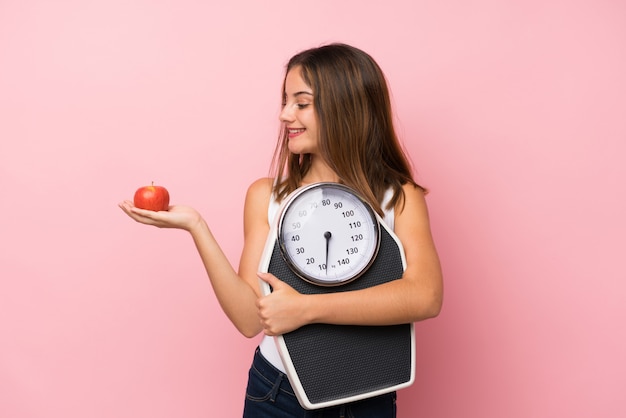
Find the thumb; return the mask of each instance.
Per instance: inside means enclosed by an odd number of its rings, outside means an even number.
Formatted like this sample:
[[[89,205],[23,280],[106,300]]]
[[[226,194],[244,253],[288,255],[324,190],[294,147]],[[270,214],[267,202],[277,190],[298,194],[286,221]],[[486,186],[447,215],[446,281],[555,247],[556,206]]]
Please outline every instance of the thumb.
[[[269,273],[258,272],[257,275],[258,277],[269,285],[273,288],[275,288],[280,285],[281,281],[275,276],[273,274]]]

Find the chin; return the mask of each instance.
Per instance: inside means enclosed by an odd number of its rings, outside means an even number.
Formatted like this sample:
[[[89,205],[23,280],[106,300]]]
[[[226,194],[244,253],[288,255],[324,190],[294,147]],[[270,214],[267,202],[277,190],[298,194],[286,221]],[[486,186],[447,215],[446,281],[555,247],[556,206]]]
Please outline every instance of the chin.
[[[296,144],[289,142],[288,147],[289,151],[294,154],[305,154],[316,153],[317,151],[316,147],[307,146],[304,144],[298,143],[294,143]]]
[[[310,152],[310,151],[302,147],[298,146],[291,146],[291,144],[288,148],[291,153],[294,154],[305,154]]]

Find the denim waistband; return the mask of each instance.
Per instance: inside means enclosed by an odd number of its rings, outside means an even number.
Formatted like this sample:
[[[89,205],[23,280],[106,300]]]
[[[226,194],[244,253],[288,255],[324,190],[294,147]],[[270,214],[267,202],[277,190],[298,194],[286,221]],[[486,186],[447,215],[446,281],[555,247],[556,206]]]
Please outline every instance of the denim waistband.
[[[262,375],[267,379],[272,382],[276,383],[280,385],[280,389],[294,394],[293,388],[289,382],[288,377],[282,372],[275,367],[263,356],[258,346],[255,351],[253,362],[253,367]]]

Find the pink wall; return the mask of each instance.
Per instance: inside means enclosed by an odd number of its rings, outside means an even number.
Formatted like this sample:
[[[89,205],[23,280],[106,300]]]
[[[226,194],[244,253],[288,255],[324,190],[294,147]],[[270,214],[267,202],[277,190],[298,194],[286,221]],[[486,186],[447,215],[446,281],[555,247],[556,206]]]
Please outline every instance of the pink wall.
[[[169,187],[173,202],[195,205],[204,213],[233,263],[237,263],[242,243],[241,211],[246,185],[267,172],[276,136],[282,66],[294,52],[329,41],[344,41],[369,51],[385,70],[392,86],[400,130],[423,183],[432,189],[429,201],[434,231],[446,275],[446,302],[440,318],[417,325],[419,362],[417,384],[401,392],[399,417],[613,417],[626,415],[622,399],[626,378],[623,299],[626,291],[624,260],[626,152],[626,6],[617,0],[531,1],[389,1],[370,6],[364,1],[255,1],[207,2],[188,0],[80,1],[2,0],[0,8],[0,416],[15,418],[236,417],[241,413],[247,368],[257,341],[238,336],[217,305],[190,239],[182,232],[151,229],[131,222],[115,205],[152,180]]]

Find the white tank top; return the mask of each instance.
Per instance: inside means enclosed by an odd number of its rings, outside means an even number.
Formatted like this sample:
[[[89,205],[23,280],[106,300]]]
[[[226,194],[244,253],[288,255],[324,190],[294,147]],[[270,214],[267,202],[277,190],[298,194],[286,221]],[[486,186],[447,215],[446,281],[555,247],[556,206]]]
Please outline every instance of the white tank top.
[[[264,335],[259,346],[261,354],[275,367],[284,373],[286,373],[286,371],[275,342],[274,337]],[[382,204],[384,215],[383,220],[390,230],[394,232],[395,218],[395,213],[393,208],[389,210],[385,209],[387,204],[393,196],[393,189],[388,189],[384,196]],[[268,209],[268,219],[270,226],[274,224],[280,205],[272,194]]]

